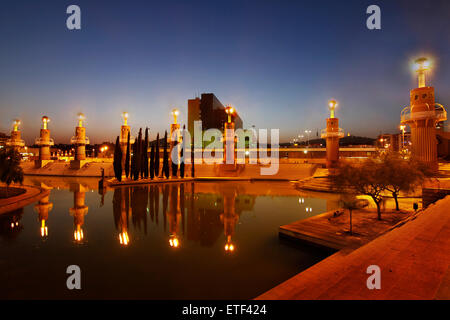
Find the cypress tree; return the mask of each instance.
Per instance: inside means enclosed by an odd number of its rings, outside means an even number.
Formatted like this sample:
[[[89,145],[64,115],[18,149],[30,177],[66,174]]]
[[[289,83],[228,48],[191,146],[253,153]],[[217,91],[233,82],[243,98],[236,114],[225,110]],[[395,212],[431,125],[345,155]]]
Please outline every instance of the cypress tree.
[[[175,143],[172,150],[170,157],[170,161],[172,170],[172,177],[175,177],[176,179],[178,172],[178,165],[177,163],[173,161],[172,157],[173,149],[179,148],[176,141]]]
[[[155,154],[154,171],[155,169],[155,177],[159,177],[160,167],[160,160],[159,143],[159,133],[157,133],[156,145]]]
[[[194,162],[195,158],[194,156],[195,148],[194,144],[192,144],[191,153],[191,177],[195,177],[195,164]]]
[[[136,161],[136,165],[135,180],[138,180],[141,173],[142,161],[142,128],[140,128],[138,136],[137,147]]]
[[[170,174],[169,161],[168,157],[167,142],[167,129],[165,132],[164,141],[163,148],[164,146],[163,161],[163,167],[162,172],[168,180]]]
[[[114,155],[114,159],[113,163],[114,171],[116,179],[120,182],[122,179],[122,152],[120,146],[120,139],[118,135],[117,137],[115,147]]]
[[[130,132],[128,132],[127,141],[126,155],[125,160],[125,173],[127,179],[129,177],[130,169],[130,155],[131,151],[130,144]]]
[[[185,163],[184,154],[184,150],[186,146],[185,141],[185,124],[183,127],[182,142],[180,156],[181,163],[180,164],[180,177],[183,178],[184,178],[185,170]]]
[[[148,178],[149,176],[149,168],[148,149],[149,142],[148,135],[148,128],[146,128],[145,132],[145,136],[143,148],[143,174],[144,178]]]
[[[154,161],[155,157],[155,146],[153,143],[151,147],[150,162],[150,178],[153,179],[155,175]]]
[[[131,179],[136,180],[135,171],[136,173],[136,164],[137,146],[137,138],[133,144],[133,154],[131,160],[131,166],[130,175]]]

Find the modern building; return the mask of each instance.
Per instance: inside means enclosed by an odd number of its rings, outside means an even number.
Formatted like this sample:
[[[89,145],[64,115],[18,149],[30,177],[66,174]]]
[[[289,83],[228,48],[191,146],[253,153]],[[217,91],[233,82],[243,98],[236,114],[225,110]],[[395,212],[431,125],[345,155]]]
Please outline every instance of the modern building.
[[[224,105],[221,103],[213,93],[202,93],[201,98],[189,99],[188,102],[188,130],[193,136],[194,128],[194,121],[202,121],[202,129],[205,130],[215,128],[223,130],[225,122],[227,121],[227,116]],[[236,112],[234,116],[235,129],[242,128],[243,124],[241,119]]]
[[[400,133],[394,134],[382,134],[378,136],[376,142],[376,146],[380,149],[385,149],[391,151],[397,152],[403,149],[410,149],[411,143],[411,132],[405,132],[404,134]]]

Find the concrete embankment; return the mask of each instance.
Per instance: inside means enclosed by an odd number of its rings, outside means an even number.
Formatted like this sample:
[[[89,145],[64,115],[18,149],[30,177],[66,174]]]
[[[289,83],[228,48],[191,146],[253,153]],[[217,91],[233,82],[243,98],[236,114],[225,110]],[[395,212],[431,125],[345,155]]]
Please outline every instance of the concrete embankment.
[[[45,196],[49,194],[50,191],[45,189],[34,186],[25,185],[21,186],[15,186],[16,187],[21,188],[25,190],[25,193],[12,197],[4,199],[0,199],[0,214],[1,214],[15,210],[25,206],[36,201]]]
[[[23,162],[21,165],[24,171],[24,175],[51,176],[80,177],[100,177],[104,168],[105,176],[108,177],[114,176],[114,171],[112,162],[90,162],[86,164],[80,169],[71,169],[69,162],[60,161],[62,162],[52,162],[48,164],[41,168],[35,168],[34,162]]]
[[[208,178],[217,177],[237,177],[245,179],[283,180],[299,180],[311,176],[319,165],[314,164],[292,163],[281,163],[274,167],[273,172],[269,171],[265,174],[262,170],[270,168],[270,165],[245,164],[236,171],[222,171],[221,165],[213,164],[195,164],[195,176]],[[92,162],[88,163],[79,170],[71,169],[69,162],[55,162],[49,163],[41,168],[35,168],[33,162],[23,162],[21,165],[26,175],[51,176],[82,177],[101,177],[101,173],[103,168],[106,177],[114,177],[113,163],[109,162]],[[186,165],[185,170],[186,176],[190,176],[191,170],[191,165]]]

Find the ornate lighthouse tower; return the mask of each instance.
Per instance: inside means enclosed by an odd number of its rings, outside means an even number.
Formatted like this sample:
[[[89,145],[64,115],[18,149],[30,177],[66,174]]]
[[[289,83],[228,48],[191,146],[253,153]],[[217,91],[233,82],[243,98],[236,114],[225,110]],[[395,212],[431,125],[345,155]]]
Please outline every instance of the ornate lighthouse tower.
[[[75,158],[71,162],[70,168],[75,169],[79,169],[83,166],[86,161],[86,155],[85,148],[86,144],[89,144],[89,140],[86,136],[86,128],[82,126],[85,119],[84,114],[80,113],[78,115],[78,125],[75,130],[75,136],[71,138],[71,142],[75,147]]]
[[[13,123],[13,129],[11,132],[11,137],[6,142],[6,146],[11,148],[17,151],[19,151],[20,148],[25,146],[25,142],[21,138],[21,131],[19,130],[20,120],[16,119]]]
[[[121,131],[120,138],[119,143],[120,141],[120,147],[122,151],[122,167],[124,166],[125,162],[126,154],[127,150],[128,136],[130,133],[130,147],[131,149],[131,144],[134,143],[134,139],[131,135],[130,131],[130,127],[127,123],[129,115],[127,111],[122,113],[123,120],[123,124],[121,127]]]
[[[401,124],[405,124],[409,125],[411,129],[412,151],[412,156],[428,165],[433,170],[438,170],[437,153],[436,124],[447,119],[447,114],[445,108],[441,105],[435,102],[434,87],[426,86],[425,77],[427,72],[430,68],[430,62],[425,58],[420,58],[415,61],[415,70],[418,75],[418,88],[410,90],[410,106],[405,107],[401,113]]]
[[[48,128],[48,123],[51,120],[46,116],[42,116],[42,127],[40,131],[40,137],[35,140],[35,144],[39,146],[39,159],[35,161],[35,167],[40,168],[44,166],[49,162],[51,158],[50,151],[50,146],[54,145],[53,139],[50,138],[50,131]]]
[[[330,111],[330,118],[327,119],[327,128],[322,130],[321,137],[326,139],[326,168],[334,168],[337,166],[339,159],[339,139],[345,135],[343,129],[339,128],[339,119],[335,117],[335,110],[337,106],[337,102],[334,100],[330,100],[328,104]]]

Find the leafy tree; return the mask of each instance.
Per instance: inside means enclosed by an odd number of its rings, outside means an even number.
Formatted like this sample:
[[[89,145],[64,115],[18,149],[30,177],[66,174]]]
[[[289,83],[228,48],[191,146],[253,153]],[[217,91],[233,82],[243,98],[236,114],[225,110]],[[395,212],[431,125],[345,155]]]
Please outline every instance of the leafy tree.
[[[130,172],[130,155],[131,151],[130,140],[130,132],[128,132],[127,139],[126,157],[125,158],[125,174],[127,179],[128,179]]]
[[[151,146],[150,163],[150,178],[153,179],[155,175],[154,161],[155,157],[155,146],[153,143]]]
[[[167,179],[169,178],[170,172],[168,155],[167,144],[167,131],[165,131],[165,133],[163,145],[163,165],[162,172]]]
[[[160,170],[160,159],[159,142],[159,133],[157,133],[156,143],[155,156],[154,168],[155,170],[155,177],[159,177]]]
[[[113,166],[116,179],[120,182],[122,179],[122,151],[120,147],[120,139],[118,135],[117,137],[115,146],[114,155]]]
[[[383,171],[384,169],[382,163],[378,160],[373,158],[369,158],[360,163],[354,164],[345,161],[341,161],[336,171],[336,175],[332,177],[333,184],[339,189],[370,196],[376,205],[377,209],[378,220],[381,220],[381,212],[382,194],[387,188],[388,184],[383,175]]]
[[[6,184],[6,196],[8,196],[8,191],[9,187],[12,182],[16,183],[18,182],[22,184],[23,180],[23,171],[20,165],[21,157],[20,153],[13,149],[7,149],[3,148],[0,152],[0,180]]]

